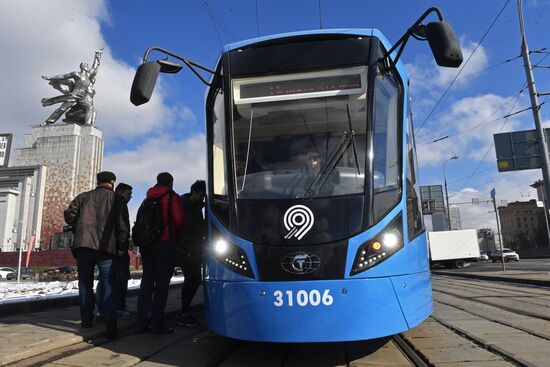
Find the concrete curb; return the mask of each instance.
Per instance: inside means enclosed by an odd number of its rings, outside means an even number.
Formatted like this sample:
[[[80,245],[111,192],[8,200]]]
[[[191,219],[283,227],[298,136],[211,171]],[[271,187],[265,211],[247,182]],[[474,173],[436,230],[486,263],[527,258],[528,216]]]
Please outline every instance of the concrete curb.
[[[87,343],[92,347],[99,346],[110,341],[105,335],[105,328],[101,322],[90,329],[83,329],[79,328],[74,332],[68,332],[62,337],[52,340],[46,340],[19,351],[0,356],[0,367],[6,366],[30,358],[36,357],[44,353],[51,352],[55,352],[55,350],[61,350],[58,355],[62,354],[64,348],[81,343]],[[118,320],[119,338],[129,335],[134,333],[136,322],[135,318],[123,319]],[[175,317],[176,313],[180,311],[180,306],[165,310],[165,317],[168,319]],[[190,309],[193,313],[204,306],[203,301],[190,305]],[[48,359],[59,358],[50,356]],[[177,284],[172,287],[182,284]]]
[[[44,299],[32,300],[17,302],[2,304],[0,304],[0,315],[4,316],[34,312],[57,308],[72,306],[79,306],[79,296],[78,295],[68,295],[63,297]],[[127,296],[133,296],[138,295],[139,291],[138,287],[133,289],[129,289]],[[183,283],[177,283],[175,284],[170,284],[170,289],[182,286]]]
[[[432,270],[432,274],[441,275],[482,280],[495,281],[514,283],[546,287],[550,287],[550,282],[546,280],[534,279],[519,278],[503,276],[496,276],[473,274],[442,271],[436,270]]]

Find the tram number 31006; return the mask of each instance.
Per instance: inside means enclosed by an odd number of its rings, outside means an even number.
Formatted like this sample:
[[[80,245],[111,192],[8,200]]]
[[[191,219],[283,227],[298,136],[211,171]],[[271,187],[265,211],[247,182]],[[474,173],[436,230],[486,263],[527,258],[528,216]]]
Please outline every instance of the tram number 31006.
[[[274,291],[273,296],[274,294],[275,300],[273,303],[276,307],[289,306],[294,306],[295,304],[302,307],[309,305],[313,306],[317,306],[321,305],[328,306],[332,305],[334,300],[328,289],[325,289],[322,294],[319,290],[313,290],[309,291],[303,290],[299,290],[296,292],[289,290],[283,293],[283,291],[279,290]]]

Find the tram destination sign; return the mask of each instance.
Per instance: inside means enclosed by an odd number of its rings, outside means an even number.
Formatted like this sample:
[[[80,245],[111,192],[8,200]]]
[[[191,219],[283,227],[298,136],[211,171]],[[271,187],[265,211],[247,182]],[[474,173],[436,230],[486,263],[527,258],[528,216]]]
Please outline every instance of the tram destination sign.
[[[11,147],[11,145],[13,134],[9,133],[0,133],[0,167],[7,167],[9,162],[9,158]]]
[[[535,129],[505,133],[495,134],[493,135],[496,154],[498,171],[505,172],[521,170],[536,169],[541,168],[540,150]],[[547,141],[550,137],[550,127],[544,130]]]
[[[361,78],[360,74],[347,75],[329,76],[313,78],[264,82],[260,83],[242,84],[240,98],[254,98],[270,96],[277,96],[330,91],[353,89],[357,89],[362,87]]]

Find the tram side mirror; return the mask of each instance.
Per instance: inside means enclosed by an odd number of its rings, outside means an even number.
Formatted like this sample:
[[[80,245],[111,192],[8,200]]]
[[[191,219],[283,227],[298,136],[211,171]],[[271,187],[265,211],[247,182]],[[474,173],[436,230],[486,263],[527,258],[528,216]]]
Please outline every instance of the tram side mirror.
[[[431,22],[426,25],[425,31],[428,42],[430,46],[436,62],[439,66],[452,67],[456,68],[460,66],[463,60],[463,56],[461,50],[460,45],[450,24],[446,22]]]
[[[137,70],[132,85],[130,99],[135,106],[141,105],[149,101],[153,92],[159,74],[161,70],[161,65],[156,61],[151,62],[147,62],[140,65]]]

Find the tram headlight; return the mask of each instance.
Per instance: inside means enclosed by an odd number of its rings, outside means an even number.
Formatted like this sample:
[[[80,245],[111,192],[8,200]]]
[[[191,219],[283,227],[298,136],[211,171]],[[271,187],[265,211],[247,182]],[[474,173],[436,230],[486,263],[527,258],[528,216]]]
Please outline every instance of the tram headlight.
[[[364,243],[358,248],[350,275],[355,275],[368,269],[382,262],[402,248],[404,244],[403,237],[402,217],[399,215],[383,230],[378,234]]]
[[[217,255],[222,256],[227,252],[229,245],[228,247],[227,241],[226,241],[223,239],[219,239],[214,245],[214,251]]]
[[[233,271],[250,278],[254,278],[254,275],[250,267],[249,261],[245,251],[238,246],[231,243],[223,238],[213,240],[211,247],[211,252],[216,259],[217,260],[226,267]]]

